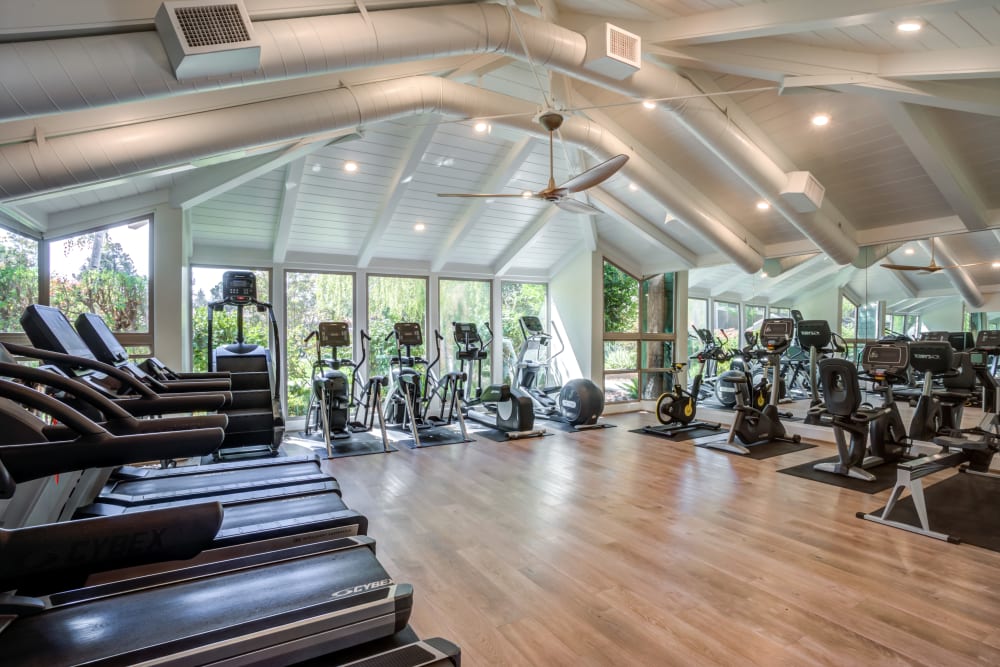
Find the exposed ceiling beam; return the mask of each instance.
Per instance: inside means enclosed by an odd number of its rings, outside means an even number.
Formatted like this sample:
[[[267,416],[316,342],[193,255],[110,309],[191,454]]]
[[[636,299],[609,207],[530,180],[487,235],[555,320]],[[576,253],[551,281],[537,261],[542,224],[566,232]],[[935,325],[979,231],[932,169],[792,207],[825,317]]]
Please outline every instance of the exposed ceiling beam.
[[[74,233],[84,227],[90,226],[99,221],[105,224],[110,221],[120,220],[147,213],[153,208],[168,202],[169,194],[168,190],[157,190],[77,208],[50,214],[47,236],[51,237],[63,233]]]
[[[42,212],[35,213],[30,215],[15,205],[11,204],[0,205],[0,222],[18,231],[23,231],[33,235],[47,231],[48,227],[48,215]]]
[[[762,292],[766,293],[776,288],[786,282],[803,274],[820,270],[831,263],[828,257],[820,253],[790,268],[775,276],[770,276],[762,282],[763,287]]]
[[[325,136],[320,139],[313,137],[302,140],[283,150],[212,166],[200,168],[178,179],[171,191],[170,205],[179,208],[188,208],[196,206],[274,170],[279,169],[298,159],[338,142],[360,138],[357,129],[350,128]]]
[[[943,134],[939,123],[922,107],[896,103],[885,104],[886,116],[900,137],[906,144],[952,209],[970,231],[980,231],[989,226],[988,208],[966,166],[956,150],[949,143]]]
[[[957,215],[913,221],[864,230],[860,230],[858,234],[858,242],[863,246],[887,243],[898,243],[925,239],[931,236],[945,236],[968,233],[968,229]],[[1000,209],[993,209],[987,212],[989,228],[1000,231]]]
[[[508,57],[501,54],[489,53],[472,57],[465,63],[448,74],[447,78],[462,82],[473,82],[486,75],[509,64],[512,60]]]
[[[879,55],[879,60],[878,74],[886,78],[918,80],[964,78],[994,78],[1000,75],[1000,46],[945,49],[926,51],[914,51]]]
[[[441,246],[437,255],[431,264],[431,271],[437,273],[443,269],[453,251],[470,234],[474,222],[487,204],[485,198],[471,198],[468,204],[452,226],[448,236]],[[506,186],[517,172],[534,149],[534,138],[526,135],[515,144],[501,162],[479,186],[479,192],[497,192]]]
[[[799,87],[820,88],[840,92],[858,93],[881,98],[933,107],[991,116],[1000,116],[1000,88],[995,81],[974,82],[942,81],[895,81],[873,75],[837,75],[833,76],[807,76],[786,78],[783,82],[783,90]]]
[[[852,26],[943,11],[950,12],[993,4],[982,0],[840,0],[836,3],[825,0],[773,0],[766,3],[759,2],[737,7],[699,13],[645,25],[628,22],[630,28],[640,32],[645,41],[652,43],[709,43],[723,41],[740,40]]]
[[[796,294],[801,294],[809,291],[821,282],[827,282],[831,276],[836,275],[841,269],[854,269],[850,265],[842,267],[834,262],[826,262],[824,266],[804,280],[796,281],[792,284],[779,285],[779,289],[771,291],[765,281],[762,292],[767,298],[769,303],[775,303]]]
[[[518,255],[538,238],[544,230],[546,226],[559,211],[558,207],[549,204],[533,221],[503,252],[494,266],[494,275],[503,276],[512,268]]]
[[[377,210],[372,224],[361,246],[358,261],[358,267],[363,269],[368,267],[374,256],[391,221],[411,182],[412,178],[437,130],[437,123],[427,123],[418,129],[411,138],[400,162],[390,182],[386,185],[385,194]]]
[[[597,187],[589,191],[591,197],[607,211],[612,217],[631,226],[649,241],[671,253],[686,267],[691,268],[697,265],[697,255],[659,227],[645,218],[609,193],[601,188]]]
[[[285,181],[285,187],[283,192],[279,215],[275,229],[273,240],[273,263],[279,264],[285,261],[292,224],[301,186],[306,161],[305,157],[300,157],[287,166]]]
[[[745,284],[752,278],[746,274],[734,268],[729,278],[718,282],[711,286],[710,293],[711,297],[716,298],[725,293],[730,292],[740,292],[734,289],[737,285]]]

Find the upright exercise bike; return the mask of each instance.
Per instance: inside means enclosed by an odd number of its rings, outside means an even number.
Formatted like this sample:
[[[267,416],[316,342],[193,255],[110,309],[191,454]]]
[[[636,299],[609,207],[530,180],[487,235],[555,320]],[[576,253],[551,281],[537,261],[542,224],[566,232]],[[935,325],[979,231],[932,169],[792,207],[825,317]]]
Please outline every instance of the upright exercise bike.
[[[705,442],[707,446],[743,455],[750,454],[750,447],[778,441],[800,443],[800,435],[796,434],[789,436],[780,420],[778,408],[780,385],[780,356],[790,345],[794,335],[795,321],[790,318],[768,318],[763,321],[759,337],[761,349],[754,354],[767,359],[772,375],[770,386],[770,401],[761,409],[744,404],[744,397],[749,393],[742,390],[739,383],[748,383],[746,375],[737,371],[727,371],[722,377],[732,373],[727,379],[737,385],[737,397],[736,414],[726,440],[717,442]]]

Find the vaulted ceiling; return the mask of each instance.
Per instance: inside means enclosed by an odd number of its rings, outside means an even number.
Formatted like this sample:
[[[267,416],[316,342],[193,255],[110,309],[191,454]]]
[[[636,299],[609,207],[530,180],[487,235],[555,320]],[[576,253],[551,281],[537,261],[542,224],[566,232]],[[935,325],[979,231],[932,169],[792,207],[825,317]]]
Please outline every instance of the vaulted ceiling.
[[[954,0],[835,2],[812,0],[578,0],[495,2],[244,0],[262,46],[260,71],[177,81],[153,28],[155,0],[0,3],[0,221],[52,237],[78,221],[144,203],[168,202],[185,210],[194,261],[210,262],[242,255],[252,262],[548,278],[580,252],[597,249],[636,275],[690,268],[695,292],[783,303],[824,281],[860,288],[873,297],[904,303],[956,293],[973,305],[1000,289],[1000,242],[994,230],[1000,229],[1000,2]],[[439,199],[437,192],[517,192],[542,189],[548,178],[548,143],[534,117],[552,107],[568,117],[555,146],[553,168],[558,183],[618,152],[630,161],[615,177],[577,197],[604,211],[599,215],[572,214],[535,199]],[[642,69],[622,80],[591,64],[605,21],[642,37]],[[790,172],[807,171],[826,191],[820,211],[799,213],[781,193]],[[879,262],[918,264],[929,261],[932,236],[938,265],[976,264],[927,275],[890,273]],[[920,19],[922,30],[905,34],[896,28],[905,19]],[[831,118],[823,128],[809,122],[820,111]]]

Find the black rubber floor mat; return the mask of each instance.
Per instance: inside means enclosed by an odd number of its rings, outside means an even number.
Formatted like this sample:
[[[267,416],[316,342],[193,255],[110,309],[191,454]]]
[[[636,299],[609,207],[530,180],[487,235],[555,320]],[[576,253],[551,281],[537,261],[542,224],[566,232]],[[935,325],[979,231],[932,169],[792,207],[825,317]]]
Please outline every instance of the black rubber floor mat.
[[[470,425],[468,429],[471,435],[475,437],[480,437],[495,442],[508,442],[516,440],[529,440],[544,436],[551,436],[555,434],[547,431],[537,436],[532,436],[521,438],[510,438],[507,433],[501,430],[478,424],[474,426]],[[543,428],[538,426],[536,424],[536,428]]]
[[[691,440],[704,437],[726,433],[729,429],[721,425],[717,428],[712,428],[700,427],[671,434],[669,429],[661,425],[659,426],[651,426],[638,429],[633,429],[628,432],[650,435],[676,442]],[[662,428],[665,430],[654,430],[658,428]]]
[[[535,418],[535,428],[543,428],[547,430],[571,433],[582,432],[604,428],[613,428],[618,426],[604,421],[600,421],[595,425],[588,427],[578,428],[568,423],[555,420],[543,419]]]
[[[803,442],[798,443],[784,442],[770,442],[749,447],[749,454],[743,455],[746,458],[757,460],[762,460],[794,452],[801,451],[816,447],[816,445]],[[725,441],[728,434],[724,434],[717,440],[699,442],[695,443],[697,447],[711,448],[711,442]]]
[[[892,487],[896,479],[896,463],[887,463],[868,469],[869,472],[875,475],[876,479],[870,482],[832,473],[813,470],[814,465],[821,462],[836,462],[839,458],[835,456],[805,463],[795,466],[779,470],[778,472],[851,490],[871,494],[878,493]]]
[[[329,458],[337,458],[394,452],[398,450],[390,445],[386,451],[380,437],[370,432],[354,433],[349,439],[331,439],[332,454]],[[306,447],[323,457],[327,456],[326,446],[322,434],[314,432],[307,436],[300,432],[285,437],[285,443]]]
[[[472,443],[472,439],[463,438],[460,430],[456,427],[435,427],[419,431],[420,448],[466,443]],[[402,436],[402,439],[393,439],[394,444],[405,446],[411,449],[419,448],[414,439],[406,432],[390,431],[391,435]]]
[[[994,551],[1000,552],[1000,512],[996,511],[1000,504],[1000,479],[968,474],[957,474],[945,480],[925,486],[924,493],[930,530],[947,534],[959,539],[963,542]],[[889,519],[916,526],[920,525],[911,497],[907,496],[896,504]],[[880,516],[884,507],[872,513]]]

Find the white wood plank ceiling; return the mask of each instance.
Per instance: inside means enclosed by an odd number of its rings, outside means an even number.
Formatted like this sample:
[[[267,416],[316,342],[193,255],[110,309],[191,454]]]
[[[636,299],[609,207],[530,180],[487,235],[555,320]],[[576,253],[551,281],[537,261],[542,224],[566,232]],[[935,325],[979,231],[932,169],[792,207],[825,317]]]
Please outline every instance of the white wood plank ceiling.
[[[858,245],[892,244],[889,261],[912,263],[931,259],[919,241],[938,237],[983,293],[1000,292],[1000,272],[989,266],[1000,254],[995,228],[1000,230],[1000,2],[965,0],[831,2],[822,0],[516,0],[510,8],[580,32],[607,20],[643,37],[643,68],[675,68],[711,98],[719,111],[783,171],[809,171],[827,189],[824,207]],[[887,270],[842,268],[818,254],[779,280],[741,274],[695,219],[684,220],[623,173],[577,198],[606,211],[598,216],[572,215],[535,200],[439,199],[437,192],[518,192],[543,188],[549,176],[548,146],[543,138],[505,128],[498,118],[485,133],[451,116],[427,114],[373,124],[323,137],[308,145],[272,144],[154,172],[126,173],[99,183],[0,202],[0,221],[57,236],[82,208],[113,212],[115,204],[160,199],[187,208],[194,252],[200,259],[244,249],[279,263],[462,274],[546,277],[583,250],[600,250],[637,275],[694,268],[690,284],[696,293],[778,302],[821,280],[866,289],[890,300],[933,298],[953,288],[945,274],[876,279]],[[538,111],[552,104],[595,123],[627,144],[659,159],[726,218],[730,231],[769,259],[816,252],[817,246],[776,210],[757,210],[758,192],[719,156],[684,126],[700,108],[673,100],[675,114],[646,110],[637,99],[501,54],[457,55],[444,49],[431,57],[294,80],[114,106],[110,115],[99,109],[0,123],[0,145],[28,142],[43,134],[82,132],[328,88],[432,73],[522,100]],[[41,1],[30,3],[5,2],[0,43],[149,29],[159,2]],[[254,22],[325,13],[356,13],[361,3],[246,0]],[[560,141],[555,148],[553,171],[558,183],[598,162],[588,154]],[[463,3],[410,0],[365,0],[363,11]],[[903,34],[896,28],[903,19],[919,19],[921,31]],[[808,122],[817,111],[830,114],[830,124],[819,129]],[[359,166],[354,173],[343,170],[349,160]]]

